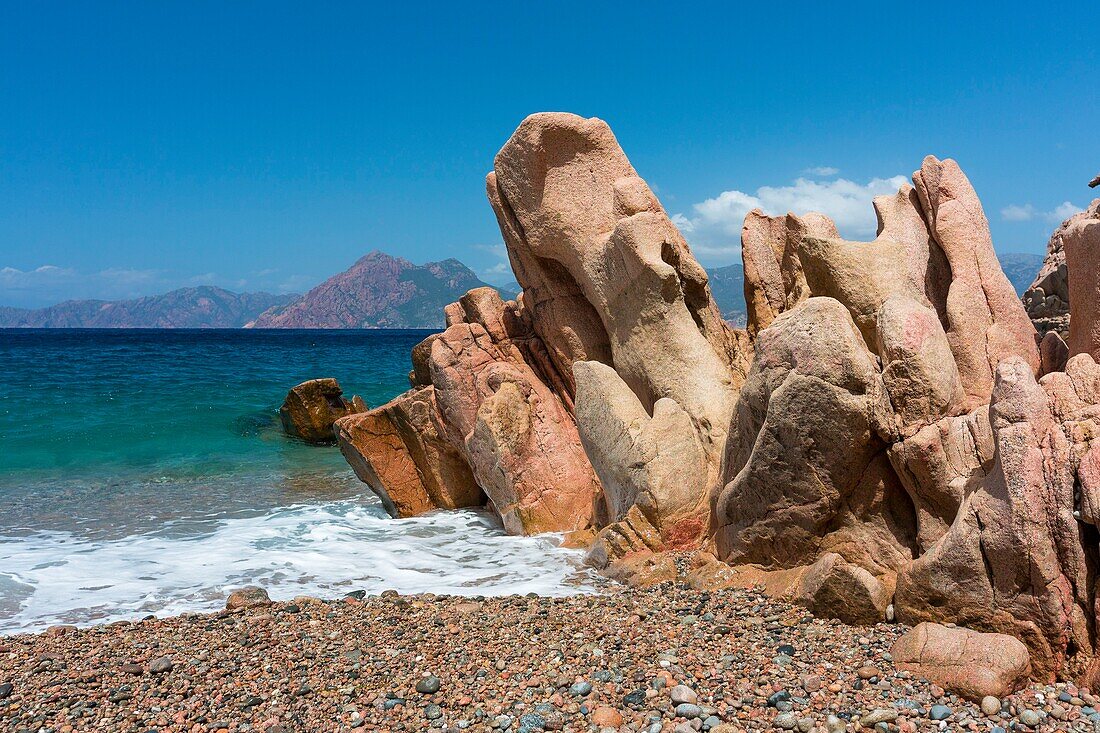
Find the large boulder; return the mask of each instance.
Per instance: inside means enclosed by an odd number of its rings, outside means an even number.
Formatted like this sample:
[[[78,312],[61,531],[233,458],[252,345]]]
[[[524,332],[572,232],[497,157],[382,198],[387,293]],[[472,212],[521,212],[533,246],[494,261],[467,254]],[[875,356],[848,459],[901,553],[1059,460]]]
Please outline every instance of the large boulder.
[[[1005,697],[1017,691],[1027,683],[1031,670],[1028,650],[1018,639],[1004,634],[984,633],[961,627],[950,627],[934,623],[921,623],[899,638],[891,647],[891,655],[897,668],[914,674],[972,701],[980,701],[986,696]]]
[[[1043,264],[1032,283],[1025,292],[1023,298],[1026,310],[1037,330],[1042,334],[1053,332],[1064,338],[1068,335],[1070,326],[1070,288],[1064,243],[1066,231],[1080,221],[1091,219],[1100,219],[1100,199],[1094,199],[1085,211],[1073,214],[1056,228],[1049,240]]]
[[[486,183],[517,278],[533,313],[534,330],[545,343],[559,372],[572,371],[575,361],[599,362],[614,371],[599,373],[602,387],[585,390],[585,400],[615,405],[575,405],[586,445],[599,455],[634,453],[645,463],[645,446],[615,442],[616,428],[589,418],[604,414],[615,424],[623,420],[623,388],[604,388],[614,379],[635,395],[645,413],[652,413],[658,400],[670,399],[689,420],[662,420],[661,432],[675,431],[678,445],[697,441],[702,457],[691,470],[709,488],[717,483],[729,419],[744,372],[740,343],[723,320],[711,298],[706,275],[647,184],[636,173],[604,121],[548,112],[526,118],[497,156]],[[654,495],[652,471],[608,473],[608,460],[596,459],[596,470],[616,489],[611,513],[620,514],[623,497]],[[678,508],[684,504],[679,498],[666,497],[651,506]],[[705,490],[694,497],[699,513],[705,513]],[[663,528],[665,517],[654,517]]]
[[[688,534],[698,537],[704,526],[698,519],[700,503],[707,495],[706,475],[698,470],[707,460],[693,427],[690,415],[674,400],[667,398],[657,400],[650,415],[636,395],[609,366],[596,362],[579,361],[574,364],[577,393],[577,419],[581,439],[587,455],[601,478],[603,493],[601,524],[618,521],[635,505],[656,525],[664,529],[666,534],[674,534],[672,526],[678,520],[699,523]]]
[[[987,474],[994,456],[994,447],[988,407],[982,406],[965,415],[946,417],[891,445],[888,456],[915,507],[918,528],[917,541],[921,550],[925,551],[944,535],[956,517],[964,499]]]
[[[870,353],[848,310],[835,299],[815,297],[780,315],[755,340],[755,359],[738,401],[726,461],[728,482],[717,496],[714,510],[715,538],[719,556],[732,564],[750,563],[775,568],[790,568],[811,564],[825,552],[833,552],[892,584],[892,576],[912,559],[915,543],[915,522],[912,506],[887,460],[887,440],[894,435],[894,419],[874,354]]]
[[[804,606],[818,617],[835,618],[845,623],[859,625],[872,625],[884,621],[892,596],[893,586],[885,584],[862,567],[845,562],[838,554],[829,552],[823,555],[813,564],[800,573],[797,581],[787,595],[792,602]]]
[[[456,323],[443,332],[432,346],[431,373],[441,423],[446,439],[464,455],[475,477],[503,521],[506,531],[515,534],[570,531],[589,527],[600,484],[582,448],[574,420],[562,402],[523,359],[520,350],[507,339],[496,343],[482,323]]]
[[[388,513],[395,517],[415,516],[432,510],[482,506],[486,500],[464,456],[442,437],[437,426],[438,417],[433,386],[412,390],[385,404],[366,413],[341,418],[335,425],[339,448],[360,480],[367,484],[380,499]]]
[[[366,404],[357,396],[350,400],[345,399],[338,381],[331,377],[306,381],[291,389],[279,411],[280,418],[285,432],[309,443],[318,444],[332,443],[335,439],[333,428],[335,421],[346,416],[366,411]]]
[[[813,212],[800,216],[789,213],[782,216],[769,216],[755,208],[745,218],[741,236],[748,332],[752,338],[769,324],[781,313],[791,309],[810,295],[799,256],[799,246],[804,237],[828,238],[839,237],[835,224],[826,216]]]

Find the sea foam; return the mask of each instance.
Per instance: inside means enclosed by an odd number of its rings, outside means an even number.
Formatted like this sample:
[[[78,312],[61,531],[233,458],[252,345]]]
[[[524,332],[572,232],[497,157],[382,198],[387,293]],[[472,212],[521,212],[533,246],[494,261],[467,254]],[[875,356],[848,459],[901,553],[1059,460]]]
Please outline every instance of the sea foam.
[[[220,609],[231,589],[250,584],[263,586],[276,601],[302,594],[336,598],[354,589],[373,594],[392,588],[402,593],[428,592],[463,595],[497,595],[534,593],[556,596],[595,591],[595,577],[581,565],[581,552],[560,548],[557,536],[517,537],[506,536],[488,513],[470,510],[439,512],[415,518],[395,520],[385,516],[373,496],[353,500],[285,506],[260,515],[169,522],[154,531],[101,541],[54,530],[0,538],[0,634],[39,631],[55,623],[82,624]]]

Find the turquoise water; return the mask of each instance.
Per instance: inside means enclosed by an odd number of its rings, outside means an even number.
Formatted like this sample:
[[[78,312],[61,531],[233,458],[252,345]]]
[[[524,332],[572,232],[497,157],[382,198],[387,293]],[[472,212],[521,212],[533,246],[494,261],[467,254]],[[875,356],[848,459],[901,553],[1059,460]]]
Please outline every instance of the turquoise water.
[[[113,331],[0,330],[0,610],[0,632],[36,629],[49,622],[85,622],[150,613],[217,607],[227,588],[250,581],[268,586],[274,597],[310,591],[325,595],[347,588],[489,592],[552,591],[577,572],[574,554],[552,550],[552,541],[505,537],[491,517],[479,512],[440,513],[413,520],[390,520],[333,447],[310,447],[282,434],[276,412],[289,387],[310,378],[337,377],[347,394],[360,394],[373,407],[406,390],[410,348],[428,333],[424,331]]]

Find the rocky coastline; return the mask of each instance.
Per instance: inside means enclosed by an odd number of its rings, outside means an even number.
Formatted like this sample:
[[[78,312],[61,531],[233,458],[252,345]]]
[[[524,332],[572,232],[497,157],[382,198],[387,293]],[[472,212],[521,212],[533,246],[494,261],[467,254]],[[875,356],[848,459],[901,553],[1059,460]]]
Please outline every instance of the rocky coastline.
[[[737,329],[721,318],[704,271],[649,186],[637,174],[606,123],[561,112],[527,117],[497,155],[485,186],[522,293],[506,302],[494,288],[475,288],[444,309],[447,327],[412,349],[408,392],[374,409],[344,397],[332,379],[305,383],[290,393],[283,417],[287,431],[316,442],[336,441],[349,464],[395,518],[467,507],[488,507],[512,535],[559,533],[611,582],[599,596],[480,598],[385,594],[271,604],[262,593],[235,595],[224,612],[0,638],[0,721],[15,730],[311,731],[315,730],[738,731],[1100,730],[1100,515],[1100,199],[1057,229],[1037,279],[1021,302],[999,265],[978,195],[956,162],[928,156],[896,195],[874,199],[880,230],[872,242],[846,241],[824,214],[747,215],[741,235],[747,322]]]
[[[928,156],[895,195],[875,198],[879,235],[871,242],[846,241],[824,214],[747,215],[741,235],[748,325],[736,330],[719,316],[703,269],[646,182],[638,176],[606,123],[559,112],[528,117],[499,151],[485,183],[522,294],[508,302],[489,289],[474,289],[446,308],[447,328],[412,350],[411,391],[376,409],[335,421],[339,444],[358,474],[397,516],[471,505],[489,506],[512,534],[560,532],[589,549],[590,564],[635,586],[655,581],[667,551],[697,550],[709,559],[711,588],[762,584],[772,596],[851,623],[943,623],[1015,638],[1026,646],[1032,679],[1095,685],[1100,673],[1097,656],[1098,492],[1100,389],[1097,258],[1100,241],[1100,200],[1059,227],[1025,308],[1000,266],[979,197],[956,161]]]

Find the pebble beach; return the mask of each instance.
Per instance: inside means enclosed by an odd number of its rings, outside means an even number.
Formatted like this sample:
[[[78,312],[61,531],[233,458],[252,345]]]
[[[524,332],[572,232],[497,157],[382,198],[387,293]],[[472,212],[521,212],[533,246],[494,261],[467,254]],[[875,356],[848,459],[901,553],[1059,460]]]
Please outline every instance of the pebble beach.
[[[644,590],[612,585],[599,594],[552,598],[531,595],[484,598],[389,592],[327,600],[305,597],[229,611],[115,623],[87,628],[54,627],[43,633],[0,637],[0,730],[52,733],[89,730],[296,733],[310,731],[638,731],[657,732],[791,730],[804,732],[978,730],[1100,730],[1095,696],[1069,685],[1031,686],[1008,698],[966,701],[894,667],[888,650],[907,627],[891,623],[859,628],[809,616],[803,609],[772,600],[754,588],[700,592],[674,582]]]

